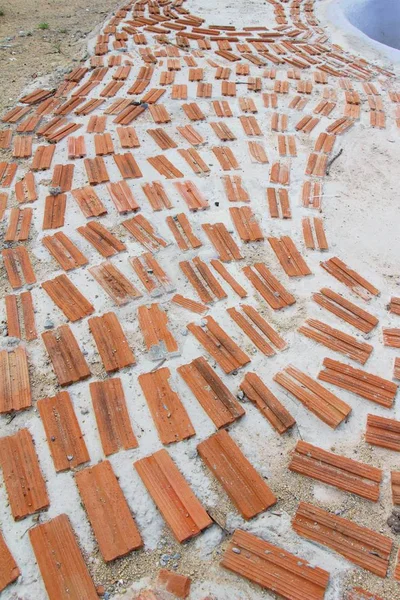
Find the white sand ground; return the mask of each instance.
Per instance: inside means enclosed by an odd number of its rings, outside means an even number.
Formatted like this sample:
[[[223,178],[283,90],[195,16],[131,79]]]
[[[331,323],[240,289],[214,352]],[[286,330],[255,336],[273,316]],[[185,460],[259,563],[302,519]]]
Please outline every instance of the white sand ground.
[[[285,280],[289,290],[296,288],[297,307],[281,315],[265,312],[267,318],[289,342],[289,350],[266,360],[259,354],[252,355],[252,369],[262,377],[295,417],[299,427],[283,439],[278,437],[253,406],[246,404],[247,415],[229,431],[257,469],[266,476],[279,501],[276,508],[246,524],[225,500],[196,455],[197,438],[170,447],[169,451],[200,499],[207,507],[227,511],[226,528],[230,531],[240,526],[328,570],[332,574],[326,600],[340,600],[348,576],[364,582],[372,589],[384,591],[385,600],[395,599],[393,584],[365,574],[334,553],[302,540],[291,529],[290,520],[299,499],[310,500],[328,508],[333,508],[360,523],[389,533],[384,523],[392,508],[387,475],[390,468],[398,468],[398,456],[388,451],[372,450],[361,441],[367,413],[388,415],[384,410],[344,391],[333,390],[354,409],[349,421],[337,431],[332,431],[271,381],[274,373],[291,362],[314,377],[318,373],[323,357],[336,355],[294,332],[307,316],[322,316],[325,322],[337,327],[337,321],[326,312],[322,313],[310,299],[310,293],[330,284],[349,298],[344,288],[332,285],[332,279],[319,267],[320,253],[307,253],[307,261],[315,275],[293,284]],[[382,295],[370,302],[370,311],[380,318],[380,325],[392,324],[385,307],[391,295],[400,295],[399,263],[400,243],[398,185],[399,135],[393,125],[382,131],[374,131],[363,122],[364,116],[360,123],[339,140],[343,153],[332,169],[323,206],[327,235],[332,250],[382,290]],[[136,378],[155,366],[143,353],[135,352],[139,358],[137,368],[121,375],[135,433],[139,440],[139,449],[110,456],[110,460],[143,534],[147,552],[159,550],[167,538],[163,522],[132,467],[132,462],[159,449],[161,445]],[[303,481],[287,472],[288,453],[300,436],[309,442],[385,468],[386,478],[381,499],[376,506],[311,481]],[[67,512],[99,584],[104,570],[71,473],[55,474],[41,422],[35,409],[17,416],[3,431],[10,433],[26,425],[34,436],[41,466],[47,480],[50,497],[49,517]],[[219,568],[215,550],[223,538],[222,530],[215,525],[189,545],[194,575],[191,599],[198,600],[212,592],[221,600],[262,600],[274,596]],[[4,487],[0,484],[0,522],[11,550],[23,572],[19,582],[1,594],[2,600],[44,600],[46,595],[26,532],[34,523],[30,517],[16,524],[11,518]],[[271,5],[259,0],[188,0],[187,7],[195,14],[204,16],[209,23],[231,23],[238,26],[264,23],[272,17]],[[266,211],[265,192],[268,171],[260,165],[250,165],[246,150],[237,145],[235,151],[246,168],[242,176],[252,197],[252,206],[266,234],[292,234],[292,221],[271,221]],[[86,381],[73,386],[70,391],[93,464],[103,458]],[[211,434],[214,428],[181,380],[174,374],[172,379],[201,438]],[[294,160],[291,190],[293,222],[298,224],[304,212],[298,201],[309,144],[299,142],[299,158]],[[36,368],[41,374],[35,381],[35,399],[54,394],[54,378],[42,346],[39,342],[34,347]],[[394,351],[381,345],[380,327],[372,336],[375,349],[366,370],[391,379]],[[179,326],[179,309],[171,306],[169,313],[183,356],[173,361],[174,368],[201,354],[200,347]],[[112,302],[82,269],[69,277],[77,285],[84,284],[86,297],[95,299],[98,311],[113,310]],[[226,220],[227,205],[219,179],[201,179],[199,185],[210,202],[220,202],[220,208],[213,207],[213,221]],[[134,349],[141,346],[141,338],[135,318],[136,306],[133,302],[118,312]],[[177,264],[176,247],[172,246],[163,254],[162,261],[173,280],[179,281],[179,291],[193,298],[192,290],[184,283]],[[86,323],[71,324],[91,364],[96,361],[97,354]],[[42,293],[38,315],[38,331],[42,330],[48,315],[63,323],[61,314]],[[40,243],[42,211],[35,211],[35,227],[38,234],[32,251],[42,262],[43,276],[49,257]],[[169,238],[163,214],[150,212],[138,186],[135,190],[145,215]],[[265,260],[275,274],[283,275],[268,245],[264,244],[248,258]],[[72,200],[68,206],[67,235],[86,221]],[[228,299],[213,306],[213,315],[219,323],[229,323],[224,310],[237,301],[231,294]],[[123,561],[120,590],[132,582],[136,558],[134,553],[130,555],[131,569]],[[113,262],[131,277],[125,254]],[[142,146],[135,153],[147,178],[148,174]],[[135,125],[141,140],[151,143],[145,133],[148,123]],[[265,139],[270,161],[275,158],[270,131]],[[87,255],[92,263],[100,262],[94,249],[87,245]],[[241,373],[229,380],[229,389],[235,389],[243,377]],[[196,224],[207,221],[209,217],[197,212],[191,220]],[[135,581],[135,588],[141,587],[155,571],[152,564],[148,577]],[[115,165],[110,161],[108,166],[112,181],[118,179]],[[103,221],[103,225],[112,227],[114,210]],[[137,254],[137,246],[128,240],[128,254]],[[199,131],[210,139],[210,130],[199,124]],[[44,199],[46,187],[43,174],[40,201]],[[400,418],[398,403],[389,416]],[[201,251],[201,258],[213,257],[212,252]],[[240,280],[239,266],[231,269]],[[251,344],[246,344],[244,349],[252,354]],[[295,241],[299,241],[300,230],[297,226]],[[381,59],[371,46],[369,53]],[[270,130],[259,116],[264,131]],[[172,115],[179,108],[170,104]],[[190,571],[183,561],[182,572]],[[74,181],[75,188],[84,182]]]

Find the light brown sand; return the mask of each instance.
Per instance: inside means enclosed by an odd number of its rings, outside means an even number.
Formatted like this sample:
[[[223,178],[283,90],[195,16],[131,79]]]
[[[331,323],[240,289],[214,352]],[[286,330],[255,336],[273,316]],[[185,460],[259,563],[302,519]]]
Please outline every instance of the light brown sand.
[[[76,60],[82,57],[86,50],[88,34],[106,19],[106,15],[118,7],[118,0],[69,0],[65,2],[58,0],[0,0],[0,12],[4,13],[0,18],[0,102],[0,112],[9,107],[13,106],[26,86],[39,77],[51,75],[51,81],[56,83],[57,79],[62,77],[63,69],[71,68]],[[49,29],[40,29],[39,24],[47,24]]]

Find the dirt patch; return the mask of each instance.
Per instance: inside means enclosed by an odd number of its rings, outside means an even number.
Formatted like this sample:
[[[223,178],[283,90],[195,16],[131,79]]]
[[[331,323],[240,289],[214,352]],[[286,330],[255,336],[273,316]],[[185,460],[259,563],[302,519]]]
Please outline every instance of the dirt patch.
[[[59,0],[0,0],[0,88],[3,92],[0,96],[0,112],[14,105],[26,86],[41,77],[50,76],[50,85],[56,84],[73,64],[85,55],[88,36],[99,24],[103,23],[107,15],[118,7],[118,0],[98,0],[91,2],[84,0],[70,0],[64,3]]]

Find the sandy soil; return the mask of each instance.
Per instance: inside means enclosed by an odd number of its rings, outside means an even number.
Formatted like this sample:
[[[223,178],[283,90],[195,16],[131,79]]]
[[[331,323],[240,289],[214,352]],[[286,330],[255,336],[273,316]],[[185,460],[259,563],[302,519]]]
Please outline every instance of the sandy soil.
[[[98,0],[91,2],[84,0],[71,0],[66,3],[56,0],[0,0],[0,11],[5,13],[0,19],[0,88],[3,92],[0,96],[0,112],[13,105],[27,85],[42,76],[51,75],[50,84],[56,83],[62,76],[66,69],[70,69],[74,62],[81,59],[85,54],[88,35],[100,24],[104,21],[108,13],[117,8],[119,3],[115,0]],[[40,29],[45,24],[49,25],[47,29]]]

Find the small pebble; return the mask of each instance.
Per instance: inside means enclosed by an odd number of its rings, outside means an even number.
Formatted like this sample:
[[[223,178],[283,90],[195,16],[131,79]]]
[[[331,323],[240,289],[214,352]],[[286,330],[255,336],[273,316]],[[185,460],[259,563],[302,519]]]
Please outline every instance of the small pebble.
[[[49,194],[52,196],[56,196],[60,194],[61,194],[62,190],[60,186],[55,186],[57,187],[50,187],[49,190]]]

